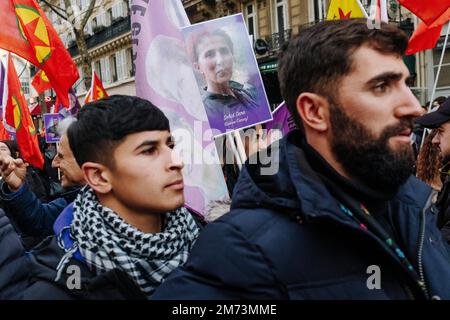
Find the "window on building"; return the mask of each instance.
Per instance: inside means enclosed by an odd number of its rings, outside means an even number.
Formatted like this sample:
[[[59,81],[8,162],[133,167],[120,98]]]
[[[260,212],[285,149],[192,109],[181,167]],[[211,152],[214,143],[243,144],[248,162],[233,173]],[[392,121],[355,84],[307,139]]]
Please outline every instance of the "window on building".
[[[442,65],[440,72],[439,78],[437,84],[437,89],[440,90],[450,90],[450,54],[446,53],[443,60]],[[441,56],[442,52],[442,49],[439,50],[435,49],[434,51],[433,49],[434,78],[436,78],[437,73]],[[447,50],[449,50],[448,47]]]
[[[135,75],[135,71],[133,65],[133,53],[132,48],[128,48],[126,51],[127,70],[127,73],[129,77],[133,77]]]
[[[249,35],[252,35],[255,40],[257,36],[256,16],[256,13],[255,6],[253,3],[247,5],[245,11],[247,27],[248,29]]]
[[[124,3],[122,2],[118,3],[116,3],[112,8],[112,12],[113,20],[118,19],[116,18],[124,17],[125,15],[124,13],[126,9],[124,7]]]
[[[123,6],[123,13],[125,17],[129,15],[129,2],[127,0],[123,0],[122,4]]]
[[[118,65],[116,56],[115,54],[110,56],[110,64],[111,76],[111,80],[112,82],[116,82],[118,79]]]
[[[97,17],[93,17],[95,18],[92,18],[91,24],[93,29],[97,28],[98,24],[97,19]]]
[[[112,25],[111,24],[113,20],[114,19],[113,14],[112,8],[109,8],[106,13],[106,26]]]
[[[316,22],[324,20],[326,18],[326,14],[327,6],[325,2],[325,0],[309,0],[309,7],[310,19],[308,19],[312,22]]]
[[[94,69],[99,78],[102,80],[102,75],[101,64],[100,60],[98,60],[94,62]]]
[[[29,82],[27,81],[21,81],[21,86],[24,94],[28,94],[30,93],[29,86]]]
[[[275,31],[280,33],[287,29],[287,7],[286,0],[276,0],[275,5]]]

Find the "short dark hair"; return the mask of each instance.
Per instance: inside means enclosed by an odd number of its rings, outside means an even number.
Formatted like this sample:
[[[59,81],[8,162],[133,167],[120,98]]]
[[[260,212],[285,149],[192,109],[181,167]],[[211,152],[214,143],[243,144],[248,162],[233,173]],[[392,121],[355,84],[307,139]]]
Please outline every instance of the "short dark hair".
[[[148,101],[138,97],[122,95],[114,95],[103,99],[94,101],[87,104],[81,109],[77,115],[77,121],[75,121],[69,126],[67,133],[69,144],[79,166],[81,167],[83,163],[90,161],[100,163],[112,167],[114,166],[113,151],[123,140],[129,134],[145,131],[170,131],[169,120],[160,109]]]
[[[324,96],[333,101],[338,88],[338,79],[350,73],[352,66],[352,53],[362,46],[367,45],[376,50],[383,53],[392,53],[400,56],[404,54],[408,43],[408,38],[405,33],[393,25],[382,23],[379,29],[368,29],[367,19],[346,19],[342,20],[326,21],[301,29],[298,35],[290,40],[282,49],[279,56],[279,68],[278,74],[282,96],[298,127],[302,128],[302,121],[296,110],[296,99],[302,92],[313,92]]]
[[[232,54],[234,53],[234,48],[233,43],[230,37],[226,32],[221,29],[203,29],[196,31],[192,32],[188,37],[186,44],[188,54],[191,61],[196,62],[198,61],[199,53],[197,50],[198,46],[201,42],[203,38],[211,37],[216,36],[222,37],[224,39]]]

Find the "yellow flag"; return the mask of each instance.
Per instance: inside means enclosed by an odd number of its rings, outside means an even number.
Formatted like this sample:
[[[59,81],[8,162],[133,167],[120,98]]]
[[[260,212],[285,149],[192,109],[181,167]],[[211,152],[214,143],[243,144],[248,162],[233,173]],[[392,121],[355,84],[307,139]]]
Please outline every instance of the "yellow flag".
[[[336,20],[354,18],[367,18],[367,14],[361,4],[359,0],[332,0],[329,7],[327,16],[327,20]]]

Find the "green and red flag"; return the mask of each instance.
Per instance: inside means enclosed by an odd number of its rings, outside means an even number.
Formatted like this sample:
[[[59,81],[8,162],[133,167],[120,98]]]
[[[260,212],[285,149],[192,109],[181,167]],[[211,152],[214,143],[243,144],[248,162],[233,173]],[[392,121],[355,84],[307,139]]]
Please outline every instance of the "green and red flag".
[[[9,134],[6,130],[4,126],[2,121],[0,121],[0,140],[10,140],[11,138]]]
[[[38,74],[37,72],[32,81],[33,88],[34,87],[35,88],[38,94],[40,94],[44,92],[46,90],[48,90],[52,88],[52,86],[46,74],[43,70],[39,70]]]
[[[108,95],[102,84],[102,82],[95,72],[95,70],[92,70],[92,75],[91,86],[86,95],[84,102],[84,104],[86,104],[92,101],[98,100],[108,96]]]
[[[35,0],[0,0],[0,16],[2,23],[0,30],[0,47],[16,54],[31,62],[37,67],[45,72],[53,88],[64,106],[69,107],[68,94],[69,90],[79,77],[77,68],[58,35],[45,14]]]
[[[4,120],[6,124],[15,129],[17,143],[22,156],[23,160],[27,162],[34,167],[42,169],[44,164],[44,160],[39,148],[37,133],[34,125],[24,96],[22,92],[20,82],[10,54],[8,55],[7,78],[7,98],[4,113]]]

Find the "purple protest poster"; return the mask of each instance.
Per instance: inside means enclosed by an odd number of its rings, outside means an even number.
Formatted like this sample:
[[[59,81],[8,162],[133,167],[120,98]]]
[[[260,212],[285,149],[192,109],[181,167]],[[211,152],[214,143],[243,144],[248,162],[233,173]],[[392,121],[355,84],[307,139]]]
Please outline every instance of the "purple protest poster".
[[[211,129],[215,129],[215,136],[219,136],[228,132],[249,127],[272,120],[272,115],[256,60],[242,14],[237,14],[184,27],[182,31],[188,55],[196,76],[197,84]]]
[[[285,102],[282,102],[272,113],[273,117],[272,121],[266,123],[266,129],[270,137],[270,141],[272,142],[284,136],[288,133],[296,128],[295,122],[294,122],[293,118],[287,108]]]
[[[209,208],[213,208],[216,203],[228,198],[228,193],[212,133],[204,110],[192,67],[186,52],[181,28],[190,24],[180,0],[135,0],[131,7],[131,23],[137,96],[147,99],[161,109],[169,119],[172,133],[176,141],[175,151],[180,154],[184,162],[183,174],[185,187],[185,203],[187,207],[203,215],[208,219]]]
[[[45,139],[47,143],[55,143],[59,142],[61,138],[57,129],[59,122],[65,118],[60,114],[56,113],[54,113],[50,114],[48,113],[43,115],[45,131]]]

